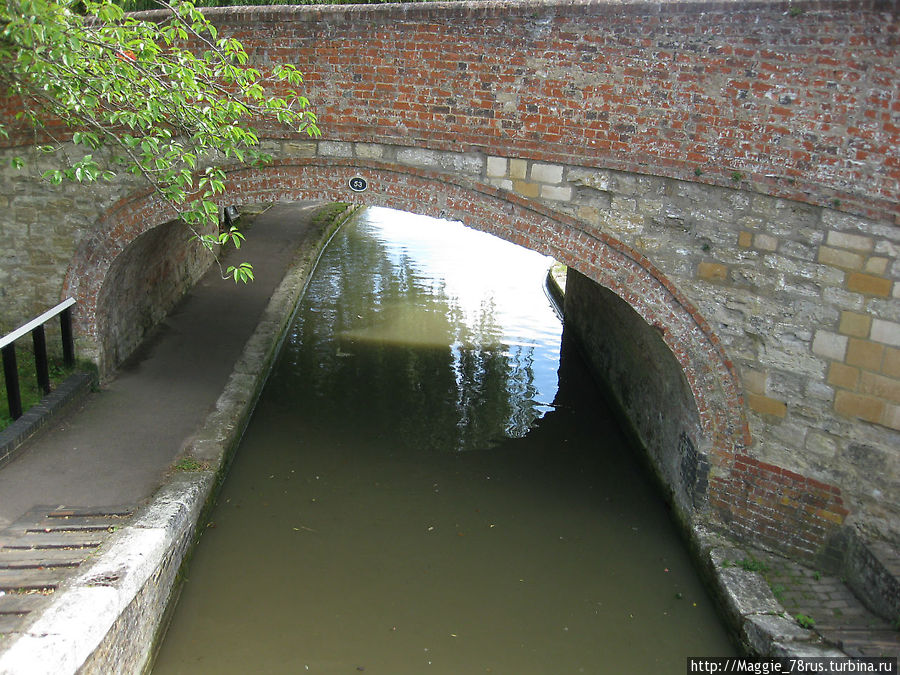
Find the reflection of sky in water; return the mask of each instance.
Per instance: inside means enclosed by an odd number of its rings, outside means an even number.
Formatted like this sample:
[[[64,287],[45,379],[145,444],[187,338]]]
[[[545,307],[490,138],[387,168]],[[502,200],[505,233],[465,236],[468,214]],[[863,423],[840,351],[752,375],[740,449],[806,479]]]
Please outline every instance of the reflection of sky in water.
[[[521,397],[538,403],[537,409],[542,412],[549,411],[558,387],[557,371],[562,327],[543,291],[547,271],[554,262],[551,258],[512,244],[491,235],[470,229],[461,224],[383,208],[369,208],[359,220],[359,225],[381,242],[393,264],[399,266],[402,260],[409,262],[419,276],[430,280],[435,288],[440,287],[461,311],[463,320],[474,335],[487,310],[493,331],[513,370],[528,368],[533,372],[533,380],[526,385],[521,378],[511,378],[509,385],[523,389],[512,393],[511,399]],[[513,436],[524,435],[532,419],[517,419],[514,411],[506,432]],[[463,345],[455,344],[454,350],[458,359]]]
[[[421,272],[445,283],[447,295],[456,299],[469,318],[473,318],[485,300],[493,299],[496,321],[503,326],[508,344],[534,344],[544,338],[551,342],[562,334],[558,322],[546,322],[550,307],[536,306],[548,270],[554,259],[512,244],[494,236],[468,228],[461,224],[383,208],[370,208],[364,219],[384,241],[395,263],[412,251]]]

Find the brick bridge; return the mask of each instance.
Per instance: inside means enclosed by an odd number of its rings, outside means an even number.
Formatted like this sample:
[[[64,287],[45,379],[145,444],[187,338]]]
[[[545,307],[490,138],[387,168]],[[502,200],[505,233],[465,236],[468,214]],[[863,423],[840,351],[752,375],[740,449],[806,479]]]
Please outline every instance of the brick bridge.
[[[230,203],[306,199],[342,200],[387,206],[456,220],[557,258],[572,268],[566,318],[627,413],[685,523],[715,526],[804,559],[834,564],[857,536],[900,543],[900,506],[896,498],[900,473],[900,157],[900,89],[897,2],[588,2],[495,2],[332,7],[279,7],[209,10],[223,32],[241,39],[261,67],[287,59],[300,67],[325,134],[318,142],[269,131],[264,143],[277,158],[268,168],[233,170]],[[9,249],[0,253],[1,321],[11,324],[68,294],[78,298],[82,347],[108,372],[177,298],[207,261],[184,243],[183,230],[155,198],[137,184],[122,182],[85,194],[72,186],[49,187],[5,168],[0,231]],[[352,193],[347,181],[356,174],[368,180],[367,192]]]

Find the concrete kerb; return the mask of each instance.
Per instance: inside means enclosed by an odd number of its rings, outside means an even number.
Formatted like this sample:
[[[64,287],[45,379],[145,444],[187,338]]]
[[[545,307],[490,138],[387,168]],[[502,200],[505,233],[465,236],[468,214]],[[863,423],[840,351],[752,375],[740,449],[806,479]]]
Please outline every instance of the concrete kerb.
[[[117,532],[104,550],[85,570],[58,592],[54,600],[0,656],[0,672],[14,674],[27,673],[35,675],[82,672],[131,673],[140,671],[138,665],[148,660],[153,632],[149,623],[153,609],[168,598],[167,586],[173,583],[178,570],[177,559],[183,556],[213,480],[212,472],[202,476],[176,476],[159,491],[153,500],[130,525]],[[128,638],[110,642],[108,637],[128,630]]]
[[[114,533],[107,545],[80,574],[59,588],[51,604],[0,654],[0,674],[61,675],[79,673],[134,673],[149,670],[158,640],[163,634],[168,609],[179,591],[181,573],[198,538],[198,527],[212,503],[293,318],[294,311],[320,256],[334,232],[356,211],[350,208],[339,221],[325,224],[297,256],[275,292],[215,406],[196,435],[186,444],[183,456],[192,458],[204,468],[199,471],[175,471],[129,525]]]
[[[761,573],[730,564],[754,557],[732,541],[699,525],[694,525],[689,531],[693,552],[733,635],[746,653],[761,656],[809,657],[845,657],[845,653],[825,641],[814,631],[803,628],[794,621],[776,598]]]

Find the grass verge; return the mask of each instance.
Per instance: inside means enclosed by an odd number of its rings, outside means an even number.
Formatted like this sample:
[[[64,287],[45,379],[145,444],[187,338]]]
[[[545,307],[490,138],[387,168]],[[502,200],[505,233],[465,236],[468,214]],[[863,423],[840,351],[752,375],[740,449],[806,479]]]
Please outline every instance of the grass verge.
[[[19,377],[19,386],[23,412],[41,401],[44,395],[37,382],[35,362],[33,351],[17,344],[16,355]],[[51,389],[54,389],[75,370],[64,366],[62,356],[50,354],[48,358]],[[14,421],[10,413],[5,378],[0,375],[0,430],[6,429]]]

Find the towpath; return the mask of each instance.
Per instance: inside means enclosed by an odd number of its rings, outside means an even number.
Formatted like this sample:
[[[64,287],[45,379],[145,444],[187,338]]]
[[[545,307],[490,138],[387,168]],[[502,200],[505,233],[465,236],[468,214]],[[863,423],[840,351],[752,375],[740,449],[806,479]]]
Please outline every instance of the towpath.
[[[249,337],[253,334],[274,289],[280,283],[296,251],[317,234],[311,224],[315,203],[280,203],[254,218],[243,247],[232,255],[253,264],[256,280],[246,285],[223,281],[215,264],[124,365],[113,380],[32,438],[19,456],[0,470],[0,647],[34,617],[47,597],[101,541],[161,486],[179,453],[216,403]]]

